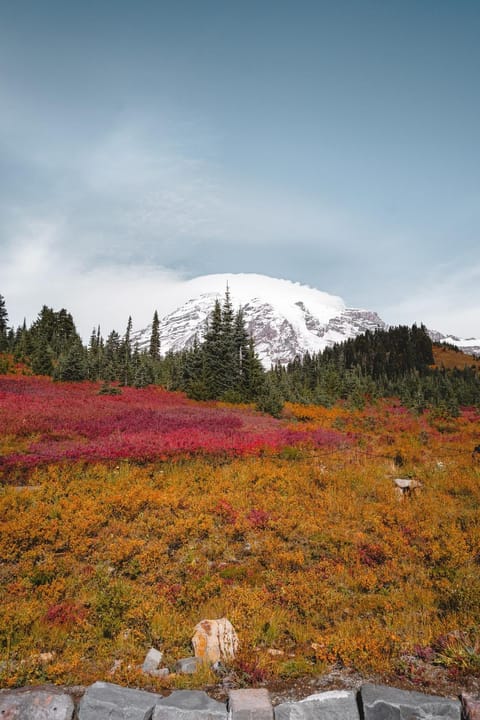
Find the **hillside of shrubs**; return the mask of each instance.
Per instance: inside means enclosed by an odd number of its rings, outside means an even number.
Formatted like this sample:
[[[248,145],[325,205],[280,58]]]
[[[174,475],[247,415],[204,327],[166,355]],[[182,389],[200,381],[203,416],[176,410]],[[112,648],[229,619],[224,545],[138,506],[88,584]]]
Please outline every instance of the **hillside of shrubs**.
[[[71,348],[56,324],[61,314],[42,312],[56,326],[48,345],[49,368],[36,367],[35,329],[21,330],[32,345],[20,353],[17,333],[4,326],[0,382],[0,676],[2,687],[34,683],[85,684],[99,679],[140,686],[204,686],[216,681],[208,669],[193,676],[146,677],[139,669],[148,647],[162,648],[167,666],[190,654],[193,627],[203,618],[229,617],[240,637],[240,653],[228,670],[240,685],[287,681],[343,668],[404,680],[414,686],[434,689],[438,672],[456,682],[480,676],[480,456],[475,450],[480,441],[479,380],[475,363],[442,368],[423,328],[399,329],[370,337],[266,373],[257,363],[251,339],[242,340],[250,376],[237,367],[236,387],[211,391],[209,380],[214,354],[203,342],[179,357],[153,357],[150,349],[136,353],[154,375],[138,383],[110,358],[110,370],[78,379],[62,375],[76,353],[82,372],[93,357],[77,338]],[[169,362],[178,374],[185,363],[202,370],[182,392],[173,381],[159,382]],[[414,480],[415,491],[402,493],[394,481]],[[385,347],[391,339],[400,349],[396,364]],[[124,336],[117,360],[130,352]],[[108,344],[98,339],[104,354]]]
[[[101,384],[57,384],[49,379],[19,375],[0,378],[1,465],[0,614],[1,682],[10,686],[41,682],[76,683],[109,678],[115,664],[117,681],[152,684],[137,669],[151,644],[165,650],[167,664],[190,653],[191,628],[203,617],[229,616],[239,633],[242,649],[233,669],[246,683],[316,674],[338,664],[365,672],[400,673],[421,684],[425,680],[412,658],[427,658],[453,676],[480,673],[479,621],[480,595],[480,469],[471,452],[478,438],[480,416],[474,408],[463,409],[456,418],[433,411],[415,414],[396,401],[378,401],[359,410],[287,404],[278,420],[244,407],[198,402],[158,389],[129,391],[121,396],[98,395]],[[415,494],[399,501],[393,480],[398,477],[415,478],[422,484]],[[182,684],[186,679],[174,676],[167,682]]]

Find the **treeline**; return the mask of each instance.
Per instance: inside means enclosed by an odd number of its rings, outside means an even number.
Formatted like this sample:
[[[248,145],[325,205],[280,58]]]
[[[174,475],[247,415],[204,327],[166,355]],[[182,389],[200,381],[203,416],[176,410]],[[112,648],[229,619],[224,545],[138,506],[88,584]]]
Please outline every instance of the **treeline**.
[[[474,367],[450,370],[435,368],[432,343],[424,325],[411,327],[401,326],[384,330],[368,331],[363,335],[336,345],[317,354],[307,354],[301,358],[297,358],[286,366],[276,365],[271,372],[284,399],[295,402],[319,404],[329,406],[340,400],[344,400],[352,407],[362,408],[366,401],[373,401],[381,397],[399,397],[404,405],[419,412],[429,407],[437,407],[450,414],[457,414],[459,406],[476,405],[480,404],[480,376]]]
[[[280,414],[284,402],[270,382],[255,351],[253,338],[247,333],[242,310],[234,312],[228,288],[223,301],[216,301],[207,323],[202,341],[195,340],[192,347],[181,352],[161,354],[159,317],[156,311],[153,316],[151,334],[147,347],[140,348],[132,339],[132,318],[128,318],[125,331],[122,335],[114,330],[104,340],[99,327],[93,329],[88,345],[84,346],[69,312],[63,309],[58,312],[44,305],[37,318],[29,328],[25,323],[16,329],[8,328],[8,316],[3,298],[0,294],[0,351],[11,353],[15,360],[27,364],[34,374],[48,375],[59,381],[103,381],[102,393],[115,394],[121,386],[145,387],[151,384],[159,384],[171,390],[180,390],[197,400],[223,400],[233,402],[255,402],[259,408],[273,414]]]
[[[228,289],[222,302],[216,301],[208,320],[201,340],[195,340],[192,347],[177,353],[161,354],[159,314],[154,313],[149,341],[142,349],[132,341],[132,321],[129,317],[123,335],[114,330],[104,339],[99,328],[93,329],[88,345],[84,346],[70,314],[64,309],[57,312],[45,306],[29,328],[24,324],[15,330],[9,326],[4,298],[0,295],[0,352],[7,352],[31,367],[32,373],[48,375],[59,381],[103,380],[102,393],[119,393],[118,386],[144,387],[151,384],[158,384],[172,390],[179,390],[198,400],[223,400],[233,402],[255,402],[260,409],[275,415],[280,414],[284,401],[318,404],[329,406],[341,400],[350,406],[360,408],[367,402],[383,397],[398,396],[405,406],[420,412],[429,407],[435,407],[450,414],[457,414],[459,406],[480,405],[480,376],[474,367],[449,370],[435,368],[431,340],[424,326],[401,326],[384,330],[370,331],[320,352],[299,357],[285,366],[277,365],[265,372],[256,354],[253,338],[247,333],[242,309],[234,311]]]
[[[51,376],[56,380],[64,381],[101,380],[107,384],[134,385],[140,387],[155,382],[158,369],[156,365],[160,360],[160,342],[158,313],[154,314],[149,350],[140,351],[131,341],[132,319],[128,319],[124,336],[120,335],[117,331],[113,331],[104,340],[99,327],[93,330],[88,345],[84,345],[77,331],[71,314],[64,309],[56,311],[44,305],[36,319],[28,328],[25,321],[17,330],[8,326],[8,317],[3,298],[0,294],[0,351],[10,353],[16,362],[22,362],[29,366],[34,374]]]

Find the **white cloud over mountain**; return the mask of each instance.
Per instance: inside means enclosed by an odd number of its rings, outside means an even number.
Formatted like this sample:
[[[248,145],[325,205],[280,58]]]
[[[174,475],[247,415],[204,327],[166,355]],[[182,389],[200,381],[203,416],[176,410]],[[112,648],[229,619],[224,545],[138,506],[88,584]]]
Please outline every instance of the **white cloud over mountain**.
[[[307,306],[321,317],[327,307],[340,308],[360,305],[353,296],[343,299],[304,285],[263,276],[260,285],[254,274],[223,274],[190,278],[180,272],[154,264],[113,263],[109,257],[94,264],[82,264],[78,256],[65,255],[59,240],[63,231],[62,223],[25,223],[23,229],[3,251],[0,266],[0,292],[6,299],[11,322],[18,326],[26,316],[28,323],[34,319],[44,303],[55,308],[65,307],[72,313],[83,336],[87,338],[93,326],[100,323],[104,335],[114,328],[122,331],[131,313],[136,328],[142,328],[148,325],[156,308],[161,316],[171,312],[193,297],[210,290],[218,278],[218,291],[222,292],[228,279],[240,303],[257,290],[260,297],[271,300],[283,307],[292,289],[297,288],[308,299]],[[442,271],[417,293],[406,294],[405,299],[395,304],[367,304],[368,309],[377,312],[389,324],[424,322],[429,328],[465,337],[480,336],[480,267],[473,267],[467,272]],[[317,303],[320,296],[327,302],[322,309]]]

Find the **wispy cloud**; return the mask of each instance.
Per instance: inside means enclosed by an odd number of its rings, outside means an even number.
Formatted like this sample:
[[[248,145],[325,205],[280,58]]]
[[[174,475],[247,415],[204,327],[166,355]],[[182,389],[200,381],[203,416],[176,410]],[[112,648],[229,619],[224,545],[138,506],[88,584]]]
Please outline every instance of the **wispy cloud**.
[[[474,260],[469,268],[457,268],[452,264],[442,264],[433,268],[417,291],[410,292],[401,302],[385,306],[385,318],[392,323],[403,323],[424,322],[430,328],[449,334],[480,336],[480,265]]]
[[[150,120],[135,115],[113,119],[107,132],[101,133],[90,143],[77,143],[74,137],[47,138],[43,143],[36,127],[31,127],[23,143],[19,136],[9,152],[10,177],[3,180],[5,191],[0,219],[1,243],[4,249],[16,244],[27,228],[34,243],[35,227],[54,227],[55,243],[65,258],[74,258],[81,266],[92,267],[101,262],[117,265],[125,262],[183,268],[195,275],[196,260],[207,261],[209,273],[217,270],[215,253],[219,246],[245,251],[245,260],[251,264],[258,249],[280,249],[288,266],[288,258],[309,248],[319,255],[323,252],[343,255],[352,232],[361,238],[362,232],[359,221],[315,197],[314,201],[296,198],[284,190],[258,187],[254,182],[240,182],[229,175],[218,160],[205,158],[208,154],[195,134],[195,126],[190,126],[191,137],[177,137],[170,121],[153,128]],[[18,178],[19,191],[13,192],[8,186],[12,176]],[[25,177],[35,178],[32,184],[20,182]],[[44,242],[41,232],[37,242]],[[229,270],[241,270],[246,268],[233,267]]]
[[[156,264],[116,263],[110,258],[101,264],[86,266],[80,259],[65,251],[62,241],[64,230],[62,222],[50,223],[39,222],[27,222],[3,254],[0,269],[0,291],[6,298],[11,320],[14,324],[20,324],[25,316],[30,323],[35,317],[43,303],[58,309],[64,307],[71,311],[83,336],[87,338],[94,324],[100,323],[104,334],[114,328],[121,330],[126,324],[128,316],[132,315],[136,329],[143,327],[150,322],[155,308],[163,316],[206,287],[204,282],[193,280],[183,273]],[[480,265],[473,265],[467,270],[455,270],[448,265],[432,269],[429,281],[417,292],[411,293],[400,302],[368,307],[377,311],[390,324],[424,322],[429,328],[461,335],[480,334]]]
[[[104,329],[121,328],[131,313],[138,328],[148,323],[155,308],[163,315],[185,300],[185,280],[201,273],[256,271],[300,280],[344,297],[348,305],[361,305],[378,311],[389,323],[421,321],[444,332],[480,333],[479,268],[474,265],[468,270],[428,263],[428,249],[411,229],[404,230],[399,223],[390,225],[316,195],[296,194],[274,183],[262,188],[256,181],[234,176],[223,165],[215,134],[193,120],[178,132],[173,116],[154,123],[149,115],[138,112],[113,116],[89,137],[67,127],[57,136],[43,117],[37,125],[25,119],[12,94],[8,112],[0,122],[9,172],[0,177],[2,196],[0,203],[0,293],[5,294],[12,319],[18,324],[25,316],[32,321],[43,303],[72,310],[84,335],[99,321]],[[422,259],[412,260],[417,245]],[[425,264],[431,269],[426,277]]]
[[[34,319],[44,303],[57,309],[65,307],[72,313],[82,335],[86,338],[94,324],[100,324],[105,333],[112,329],[123,329],[129,315],[133,316],[137,327],[145,326],[151,319],[156,308],[163,313],[175,308],[183,299],[180,290],[183,279],[179,274],[160,266],[150,266],[134,264],[108,264],[85,268],[75,258],[65,255],[57,240],[60,227],[38,223],[24,228],[4,255],[0,270],[0,291],[6,298],[11,322],[16,325],[20,324],[26,316],[28,323]]]

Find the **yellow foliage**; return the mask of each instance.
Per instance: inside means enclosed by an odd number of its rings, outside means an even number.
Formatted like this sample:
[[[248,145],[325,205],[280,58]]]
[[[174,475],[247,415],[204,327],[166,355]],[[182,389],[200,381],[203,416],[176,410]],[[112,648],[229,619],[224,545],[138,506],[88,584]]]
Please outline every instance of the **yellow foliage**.
[[[480,583],[477,579],[480,560],[480,468],[472,463],[470,452],[479,433],[478,420],[454,419],[455,432],[444,435],[426,421],[380,404],[360,412],[288,404],[285,422],[325,428],[341,427],[357,440],[344,450],[309,449],[298,456],[251,457],[214,462],[205,458],[139,466],[132,463],[55,466],[35,470],[27,481],[38,489],[24,492],[6,485],[0,488],[0,515],[3,521],[0,539],[0,650],[7,659],[0,678],[5,686],[34,682],[88,682],[99,677],[109,680],[114,659],[122,661],[114,680],[148,683],[136,670],[150,644],[160,646],[171,668],[178,657],[191,654],[190,640],[195,624],[204,617],[228,616],[238,631],[243,652],[237,663],[245,676],[265,673],[293,677],[338,661],[365,671],[387,671],[396,665],[402,653],[456,629],[474,629],[480,622]],[[416,495],[398,503],[392,479],[398,475],[415,477],[423,485]],[[207,670],[192,679],[173,677],[172,685],[200,682]],[[55,660],[46,664],[38,660],[39,653],[55,652]],[[405,465],[395,469],[391,459],[400,452]],[[285,655],[268,655],[272,647]]]

